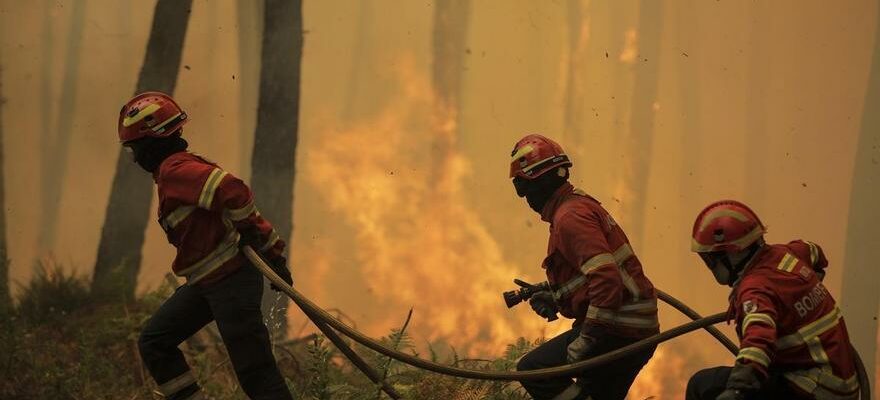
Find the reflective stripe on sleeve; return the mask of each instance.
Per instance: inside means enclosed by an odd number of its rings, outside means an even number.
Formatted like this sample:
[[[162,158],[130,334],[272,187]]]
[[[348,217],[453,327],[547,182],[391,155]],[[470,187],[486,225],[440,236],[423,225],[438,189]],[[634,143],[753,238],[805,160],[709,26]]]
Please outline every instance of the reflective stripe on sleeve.
[[[769,367],[770,361],[769,357],[764,350],[756,347],[745,347],[740,350],[736,358],[737,360],[746,359],[757,363],[765,367]]]
[[[158,389],[160,393],[166,397],[168,397],[189,386],[196,382],[195,378],[191,371],[187,371],[182,374],[160,385]]]
[[[269,235],[269,239],[267,240],[266,244],[262,246],[259,250],[260,252],[264,252],[269,249],[275,246],[275,244],[281,240],[280,236],[279,235],[275,229],[273,228],[270,233]]]
[[[585,284],[588,278],[584,275],[578,275],[571,279],[561,286],[555,291],[553,293],[555,299],[559,300],[569,296],[576,290]]]
[[[772,328],[776,329],[776,324],[774,320],[768,314],[762,313],[750,313],[743,318],[742,329],[743,333],[752,323],[763,323]]]
[[[804,241],[808,244],[810,251],[810,258],[811,266],[815,267],[817,262],[818,262],[818,249],[817,245],[809,241]]]
[[[247,218],[252,214],[257,212],[255,203],[252,201],[242,207],[237,209],[228,209],[224,211],[225,216],[231,220],[236,222],[243,220]]]
[[[612,264],[615,262],[614,257],[609,253],[601,253],[594,256],[585,262],[580,268],[581,274],[587,275],[600,267]]]
[[[193,206],[180,206],[174,210],[166,216],[160,221],[160,224],[165,231],[169,232],[177,226],[181,222],[185,219],[194,211],[195,207]]]
[[[630,275],[623,269],[623,265],[634,255],[630,244],[625,243],[612,253],[601,253],[591,258],[580,267],[581,275],[576,276],[563,284],[554,293],[554,297],[558,300],[568,296],[586,283],[586,276],[604,266],[616,263],[623,283],[631,293],[634,301],[638,300],[640,296],[638,286]]]
[[[210,210],[216,190],[222,180],[228,173],[216,167],[209,175],[203,187],[199,197],[198,204],[199,207]]]

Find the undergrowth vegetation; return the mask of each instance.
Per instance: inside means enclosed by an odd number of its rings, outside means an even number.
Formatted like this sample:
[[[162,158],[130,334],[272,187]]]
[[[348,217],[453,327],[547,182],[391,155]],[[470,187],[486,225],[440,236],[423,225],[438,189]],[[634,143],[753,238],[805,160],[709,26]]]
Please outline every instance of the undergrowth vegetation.
[[[0,327],[0,398],[8,400],[29,399],[161,399],[152,380],[140,361],[137,349],[137,339],[141,328],[153,312],[173,291],[173,284],[169,283],[132,301],[109,304],[92,301],[86,277],[65,273],[57,266],[40,266],[30,284],[20,289],[13,312],[1,316]],[[388,399],[379,389],[362,374],[322,335],[310,335],[305,337],[274,341],[276,357],[295,399]],[[355,350],[407,399],[528,399],[523,390],[516,383],[465,380],[429,373],[391,360],[354,344]],[[247,399],[239,387],[224,347],[215,329],[208,326],[181,346],[200,383],[211,398],[218,400]],[[461,367],[490,370],[511,370],[518,358],[537,344],[523,339],[511,345],[502,357],[494,360],[462,359],[453,351],[450,357],[441,357],[431,348],[428,354],[418,354],[405,324],[381,340],[390,347],[439,362]]]

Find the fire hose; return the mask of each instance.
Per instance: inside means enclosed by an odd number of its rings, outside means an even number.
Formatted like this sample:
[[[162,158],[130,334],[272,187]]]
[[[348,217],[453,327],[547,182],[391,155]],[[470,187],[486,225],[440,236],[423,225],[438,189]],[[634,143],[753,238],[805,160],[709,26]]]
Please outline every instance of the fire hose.
[[[689,317],[692,321],[607,353],[571,364],[528,371],[491,371],[475,370],[445,365],[427,360],[389,348],[338,320],[315,304],[281,279],[251,247],[245,246],[242,250],[252,264],[275,285],[291,298],[313,322],[325,327],[328,325],[367,348],[406,364],[440,374],[469,379],[510,381],[541,380],[563,376],[572,376],[581,371],[599,367],[674,338],[696,330],[709,328],[713,325],[727,320],[726,312],[719,313],[700,318],[698,314],[668,294],[658,295],[662,299]],[[867,375],[860,359],[855,352],[861,393],[860,398],[864,400],[871,399]],[[730,347],[733,343],[716,329],[713,335],[726,347],[735,353],[736,346]],[[372,379],[368,365],[366,370],[361,370]],[[373,380],[377,384],[385,384]],[[343,346],[349,347],[342,341]]]

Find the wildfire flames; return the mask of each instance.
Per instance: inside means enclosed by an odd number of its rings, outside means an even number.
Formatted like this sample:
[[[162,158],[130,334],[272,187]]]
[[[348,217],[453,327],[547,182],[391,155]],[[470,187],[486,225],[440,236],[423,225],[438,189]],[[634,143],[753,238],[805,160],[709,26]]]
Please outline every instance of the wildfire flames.
[[[398,71],[404,92],[374,118],[342,131],[329,129],[308,156],[306,172],[332,210],[341,214],[356,230],[356,257],[362,265],[362,279],[377,287],[389,288],[377,292],[380,299],[405,307],[415,306],[418,314],[425,316],[411,326],[411,333],[419,339],[450,344],[463,354],[500,354],[505,346],[521,336],[536,336],[547,326],[538,318],[523,320],[516,319],[504,308],[500,293],[510,289],[512,278],[518,276],[517,269],[503,258],[499,246],[467,203],[462,188],[462,179],[472,170],[472,165],[456,148],[454,113],[437,100],[428,79],[415,73],[411,63],[403,62]],[[400,324],[400,315],[391,315],[387,320],[358,322],[369,331],[385,331]]]
[[[522,272],[503,257],[499,245],[472,209],[463,191],[462,181],[473,169],[473,165],[457,148],[455,112],[438,100],[427,78],[416,71],[411,62],[401,62],[397,72],[403,93],[375,116],[345,129],[328,128],[307,155],[304,172],[334,215],[340,215],[355,231],[355,257],[361,266],[359,279],[384,289],[375,292],[381,302],[403,309],[415,306],[417,316],[408,331],[420,342],[449,344],[468,357],[489,357],[501,355],[507,345],[519,338],[551,337],[569,328],[571,321],[563,320],[549,324],[535,316],[526,317],[505,310],[500,294],[511,287],[511,280]],[[682,357],[660,348],[633,387],[633,398],[641,399],[666,393],[682,393],[687,377],[668,377],[669,365],[684,365]],[[376,335],[400,325],[402,316],[390,313],[372,321],[357,321],[359,328]],[[314,265],[315,273],[324,274],[339,261],[328,247],[310,250],[320,260]],[[317,287],[311,292],[332,296],[332,289]]]

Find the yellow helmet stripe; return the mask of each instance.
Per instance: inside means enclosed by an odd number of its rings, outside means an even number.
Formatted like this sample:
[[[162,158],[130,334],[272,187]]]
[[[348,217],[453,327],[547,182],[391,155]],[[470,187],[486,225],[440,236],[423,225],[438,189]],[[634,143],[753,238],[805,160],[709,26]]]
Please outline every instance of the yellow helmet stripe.
[[[515,160],[520,158],[533,151],[534,147],[531,145],[525,145],[517,150],[512,156],[512,160]]]
[[[144,109],[139,111],[136,115],[132,116],[126,116],[123,120],[123,127],[128,127],[136,123],[145,118],[145,117],[154,113],[161,108],[158,104],[150,104]]]

